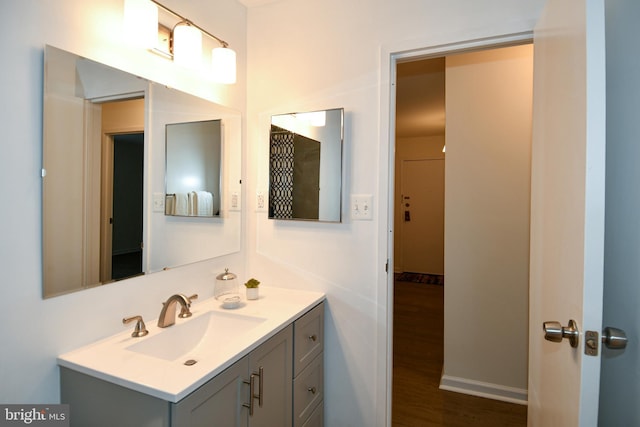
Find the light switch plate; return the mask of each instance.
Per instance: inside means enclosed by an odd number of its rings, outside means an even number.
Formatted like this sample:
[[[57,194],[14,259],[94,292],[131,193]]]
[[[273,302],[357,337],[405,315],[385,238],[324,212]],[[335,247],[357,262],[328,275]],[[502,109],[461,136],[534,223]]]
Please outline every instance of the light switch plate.
[[[240,192],[236,191],[232,191],[230,197],[230,202],[229,206],[230,206],[229,210],[232,211],[240,211],[241,209],[241,197]]]
[[[353,220],[372,220],[373,196],[369,194],[352,194],[350,200],[350,218]]]

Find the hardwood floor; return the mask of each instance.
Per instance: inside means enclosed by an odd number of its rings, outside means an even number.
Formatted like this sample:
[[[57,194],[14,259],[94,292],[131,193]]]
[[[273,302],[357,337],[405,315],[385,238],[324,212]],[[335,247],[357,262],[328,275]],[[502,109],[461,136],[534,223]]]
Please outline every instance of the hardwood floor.
[[[442,371],[443,357],[443,309],[444,287],[406,282],[396,282],[395,289],[394,316],[394,362],[393,379],[392,426],[399,427],[458,426],[462,427],[477,426],[527,426],[527,408],[523,405],[519,405],[452,392],[440,390],[439,383]]]

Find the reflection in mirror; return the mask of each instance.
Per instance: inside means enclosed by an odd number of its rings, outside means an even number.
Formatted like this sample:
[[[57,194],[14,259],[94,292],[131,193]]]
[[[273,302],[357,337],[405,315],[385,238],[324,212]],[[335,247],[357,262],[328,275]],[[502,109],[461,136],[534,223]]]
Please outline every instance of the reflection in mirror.
[[[176,216],[191,216],[206,217],[219,216],[221,195],[220,175],[222,140],[222,128],[221,119],[204,121],[184,123],[166,124],[166,181],[165,214]]]
[[[206,220],[193,216],[165,216],[165,207],[153,205],[153,214],[148,215],[148,230],[146,244],[149,248],[147,260],[147,271],[158,271],[168,267],[175,267],[240,251],[241,217],[240,205],[231,203],[232,195],[241,196],[241,135],[242,123],[241,116],[238,112],[159,84],[152,84],[150,88],[149,101],[148,131],[151,145],[148,161],[153,172],[150,177],[152,191],[154,200],[165,201],[166,190],[165,153],[167,124],[220,121],[221,163],[219,170],[220,188],[219,192],[224,198],[216,197],[219,207],[219,216],[210,217]],[[197,164],[193,164],[194,170],[198,168]]]
[[[212,184],[222,194],[240,194],[240,162],[241,118],[238,112],[47,45],[45,52],[43,115],[43,297],[50,297],[88,288],[137,275],[153,273],[168,267],[174,267],[236,252],[240,249],[240,211],[231,209],[218,197],[220,217],[205,222],[164,216],[165,172],[165,126],[170,123],[204,121],[222,121],[221,154],[214,160],[218,183]]]
[[[45,65],[43,135],[43,283],[45,296],[52,296],[101,283],[105,283],[142,273],[142,188],[144,145],[144,96],[148,82],[123,72],[58,49],[47,46],[45,53]]]
[[[269,218],[274,219],[303,220],[333,222],[341,222],[342,154],[344,109],[331,109],[320,111],[272,115],[270,132],[269,203]]]

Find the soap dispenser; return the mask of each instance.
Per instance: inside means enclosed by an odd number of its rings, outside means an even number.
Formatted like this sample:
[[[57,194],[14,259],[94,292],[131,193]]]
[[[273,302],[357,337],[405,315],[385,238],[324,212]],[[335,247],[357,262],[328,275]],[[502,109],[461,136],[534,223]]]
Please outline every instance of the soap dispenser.
[[[219,274],[216,279],[214,290],[214,298],[219,299],[224,295],[239,295],[239,286],[238,282],[237,277],[234,273],[230,273],[228,268],[226,268],[224,273]]]

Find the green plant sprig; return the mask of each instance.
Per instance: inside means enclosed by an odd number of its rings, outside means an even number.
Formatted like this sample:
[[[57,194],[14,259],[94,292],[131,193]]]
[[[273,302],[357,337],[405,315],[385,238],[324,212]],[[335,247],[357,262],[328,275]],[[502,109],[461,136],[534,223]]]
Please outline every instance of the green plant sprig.
[[[250,278],[244,285],[248,288],[256,288],[258,287],[260,283],[257,279],[253,278]]]

